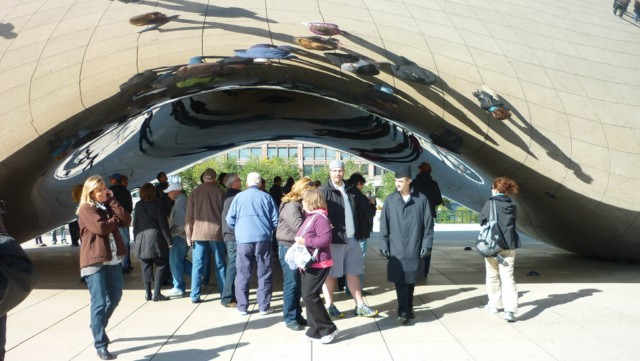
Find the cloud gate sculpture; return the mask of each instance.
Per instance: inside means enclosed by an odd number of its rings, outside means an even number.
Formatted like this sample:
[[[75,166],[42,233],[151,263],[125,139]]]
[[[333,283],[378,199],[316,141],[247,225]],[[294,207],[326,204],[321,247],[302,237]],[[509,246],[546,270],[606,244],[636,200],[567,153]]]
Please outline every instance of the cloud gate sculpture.
[[[198,0],[129,2],[100,0],[13,1],[0,1],[0,195],[7,200],[11,211],[4,220],[15,238],[26,240],[72,219],[75,210],[69,194],[72,187],[92,174],[124,173],[134,185],[152,179],[159,170],[170,172],[209,156],[258,141],[293,140],[323,144],[359,156],[387,169],[428,160],[445,196],[478,211],[488,196],[492,177],[508,174],[520,183],[518,229],[534,237],[576,253],[608,259],[640,260],[640,86],[640,29],[627,17],[612,17],[610,2],[543,3],[523,1],[369,0],[334,2],[321,0],[213,1]],[[513,114],[507,120],[497,120],[482,108],[471,93],[485,87]]]

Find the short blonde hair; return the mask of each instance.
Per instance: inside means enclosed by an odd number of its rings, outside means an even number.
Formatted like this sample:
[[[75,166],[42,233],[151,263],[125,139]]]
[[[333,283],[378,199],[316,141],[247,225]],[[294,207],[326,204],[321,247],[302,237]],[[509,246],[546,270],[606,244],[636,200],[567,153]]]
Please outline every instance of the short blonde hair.
[[[107,188],[103,178],[98,175],[88,177],[83,186],[77,213],[83,204],[88,204],[92,206],[94,201],[92,197],[93,193],[97,190],[102,190],[100,189]]]
[[[302,200],[302,196],[303,192],[312,187],[316,188],[315,187],[315,182],[311,178],[307,177],[303,177],[294,183],[291,188],[290,192],[283,196],[282,203],[291,202],[298,202]]]
[[[313,187],[308,189],[302,193],[302,199],[306,204],[309,210],[323,209],[327,209],[327,204],[325,199],[321,192],[317,188]]]

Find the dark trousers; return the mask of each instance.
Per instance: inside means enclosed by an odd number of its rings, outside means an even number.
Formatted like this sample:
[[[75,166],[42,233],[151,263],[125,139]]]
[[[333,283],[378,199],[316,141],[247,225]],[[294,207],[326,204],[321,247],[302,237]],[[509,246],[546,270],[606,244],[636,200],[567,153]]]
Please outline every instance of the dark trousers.
[[[79,245],[79,240],[80,232],[79,225],[77,220],[75,220],[69,223],[68,224],[70,237],[71,239],[71,244],[77,246]]]
[[[5,356],[6,336],[6,330],[7,316],[6,314],[1,317],[0,318],[0,361],[4,361]]]
[[[399,283],[395,283],[398,305],[398,315],[408,314],[408,313],[412,312],[413,306],[413,299],[415,284]]]
[[[147,282],[152,283],[154,280],[163,284],[165,281],[168,274],[168,260],[161,258],[154,258],[152,259],[141,259],[142,270],[143,274],[143,282]],[[153,268],[154,264],[156,265],[155,274]]]
[[[226,249],[227,255],[227,262],[225,278],[224,287],[221,293],[221,302],[224,306],[235,300],[235,280],[237,271],[236,267],[237,249],[237,244],[235,239],[231,240],[225,240]]]
[[[337,328],[331,319],[320,296],[324,282],[329,274],[330,268],[308,268],[302,275],[302,296],[306,306],[306,314],[309,327],[306,332],[306,335],[312,338],[317,339],[330,334],[334,332]]]

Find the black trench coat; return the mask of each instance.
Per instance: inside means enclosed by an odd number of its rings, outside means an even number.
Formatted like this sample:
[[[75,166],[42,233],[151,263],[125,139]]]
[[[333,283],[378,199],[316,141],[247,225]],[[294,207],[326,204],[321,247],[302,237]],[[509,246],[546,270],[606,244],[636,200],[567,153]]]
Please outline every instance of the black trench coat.
[[[433,243],[433,227],[434,221],[431,214],[427,198],[418,192],[411,192],[409,201],[405,203],[400,193],[396,191],[387,198],[384,203],[380,220],[380,232],[381,236],[379,250],[389,250],[390,256],[387,266],[387,278],[388,282],[413,284],[424,279],[424,259],[419,257],[421,248],[431,248]]]

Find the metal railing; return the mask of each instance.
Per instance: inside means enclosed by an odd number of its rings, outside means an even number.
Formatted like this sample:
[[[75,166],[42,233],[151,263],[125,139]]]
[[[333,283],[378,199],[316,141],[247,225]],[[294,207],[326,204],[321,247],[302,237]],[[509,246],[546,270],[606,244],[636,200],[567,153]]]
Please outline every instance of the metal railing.
[[[437,215],[435,222],[437,223],[450,224],[478,224],[478,213],[471,210],[458,210],[454,211],[437,209],[439,210],[436,211]]]

